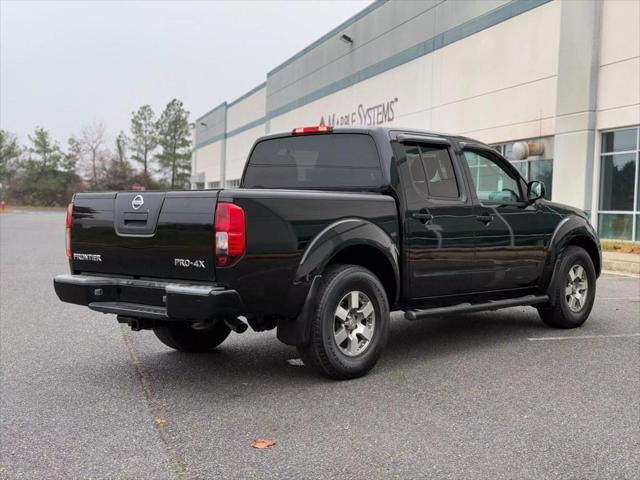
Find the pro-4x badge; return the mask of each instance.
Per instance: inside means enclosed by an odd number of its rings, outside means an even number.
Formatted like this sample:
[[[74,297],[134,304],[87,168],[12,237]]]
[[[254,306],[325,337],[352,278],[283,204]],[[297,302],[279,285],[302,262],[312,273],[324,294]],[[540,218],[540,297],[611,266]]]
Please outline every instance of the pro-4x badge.
[[[182,267],[186,267],[205,268],[205,261],[203,260],[195,260],[175,258],[174,261],[174,266]]]

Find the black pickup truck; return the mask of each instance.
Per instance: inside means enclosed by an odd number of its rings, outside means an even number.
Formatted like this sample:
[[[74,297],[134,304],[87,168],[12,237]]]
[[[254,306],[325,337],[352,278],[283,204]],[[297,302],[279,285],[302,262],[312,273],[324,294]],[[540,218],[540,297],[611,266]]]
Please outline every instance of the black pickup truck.
[[[583,324],[591,312],[601,265],[600,240],[583,211],[544,200],[545,186],[539,181],[526,182],[509,162],[487,145],[464,137],[390,128],[333,128],[320,125],[259,138],[251,150],[239,188],[201,191],[76,193],[66,218],[67,252],[71,273],[54,277],[55,291],[61,300],[113,315],[135,330],[152,329],[164,344],[181,351],[209,351],[223,342],[232,330],[241,334],[249,325],[256,331],[275,329],[281,342],[297,347],[304,364],[331,378],[342,379],[362,376],[375,365],[387,341],[391,311],[402,310],[408,320],[524,305],[536,307],[543,322],[552,327],[573,328]]]

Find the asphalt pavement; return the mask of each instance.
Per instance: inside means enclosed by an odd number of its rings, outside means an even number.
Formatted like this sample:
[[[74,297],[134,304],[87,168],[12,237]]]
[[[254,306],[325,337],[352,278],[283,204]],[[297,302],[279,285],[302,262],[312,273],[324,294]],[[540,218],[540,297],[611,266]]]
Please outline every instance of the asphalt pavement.
[[[52,276],[68,270],[64,249],[64,214],[57,213],[0,214],[0,479],[198,479],[202,478],[283,479],[341,478],[346,479],[430,478],[473,479],[636,479],[640,470],[640,279],[606,274],[599,279],[596,305],[585,327],[570,332],[545,328],[533,308],[525,307],[411,323],[394,314],[387,352],[368,377],[342,383],[318,378],[297,362],[296,350],[277,342],[274,332],[234,334],[214,353],[193,355],[177,353],[162,345],[151,332],[131,332],[117,324],[114,317],[59,302],[52,288]],[[250,446],[258,438],[271,439],[276,445],[260,451]]]

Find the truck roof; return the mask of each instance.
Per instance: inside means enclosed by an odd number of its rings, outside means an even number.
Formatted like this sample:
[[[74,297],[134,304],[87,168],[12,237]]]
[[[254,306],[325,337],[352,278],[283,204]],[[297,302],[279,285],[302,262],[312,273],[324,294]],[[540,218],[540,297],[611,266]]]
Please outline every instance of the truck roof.
[[[376,126],[372,127],[354,126],[340,126],[332,127],[331,133],[355,133],[370,134],[375,136],[381,134],[388,138],[392,132],[397,133],[407,133],[447,139],[452,138],[458,141],[478,145],[483,145],[488,146],[482,142],[474,139],[456,134],[451,134],[442,132],[412,128],[407,128],[391,126]],[[257,141],[267,139],[288,137],[294,135],[292,130],[287,131],[283,131],[265,135],[258,138]]]

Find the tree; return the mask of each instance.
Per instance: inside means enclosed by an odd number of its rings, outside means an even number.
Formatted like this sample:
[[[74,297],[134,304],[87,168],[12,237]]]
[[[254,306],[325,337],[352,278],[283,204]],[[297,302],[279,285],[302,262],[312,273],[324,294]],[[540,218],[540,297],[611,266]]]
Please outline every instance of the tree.
[[[5,184],[11,180],[15,173],[17,167],[16,163],[20,158],[22,154],[22,150],[18,144],[16,137],[8,132],[0,129],[0,184]]]
[[[82,128],[80,137],[74,141],[79,145],[81,157],[88,163],[90,178],[93,188],[96,189],[99,183],[99,177],[105,168],[106,160],[106,152],[104,152],[105,135],[105,126],[101,123],[96,123]]]
[[[57,169],[62,158],[62,154],[59,147],[55,141],[51,139],[49,132],[40,127],[36,127],[33,135],[28,135],[28,138],[32,145],[28,148],[29,154],[29,160],[33,169],[40,172],[44,172],[53,169]]]
[[[102,186],[108,190],[126,190],[130,189],[132,184],[136,182],[135,176],[127,159],[127,149],[128,139],[122,130],[115,139],[115,154],[111,156],[108,166],[106,170]]]
[[[68,171],[75,171],[77,165],[82,159],[82,147],[79,142],[75,137],[70,137],[67,142],[68,147],[67,151],[64,155],[64,169]]]
[[[28,157],[21,162],[17,175],[17,180],[11,191],[11,196],[21,203],[35,205],[65,205],[69,200],[72,191],[81,189],[81,180],[73,170],[75,163],[72,156],[63,154],[56,142],[52,140],[50,134],[42,128],[37,127],[32,135],[27,136],[31,144],[28,150]]]
[[[174,99],[168,103],[157,122],[158,142],[163,151],[157,156],[160,166],[170,171],[170,189],[177,187],[184,188],[188,185],[191,167],[190,136],[190,130],[188,118],[189,112],[185,110],[181,101]]]
[[[157,147],[158,143],[155,115],[150,105],[143,105],[138,110],[132,114],[131,126],[132,142],[132,150],[133,152],[132,159],[142,164],[145,184],[149,183],[149,163],[152,153]]]
[[[116,143],[116,153],[117,159],[121,166],[128,165],[127,156],[127,146],[129,143],[129,139],[123,131],[121,131],[116,138],[115,145]]]

